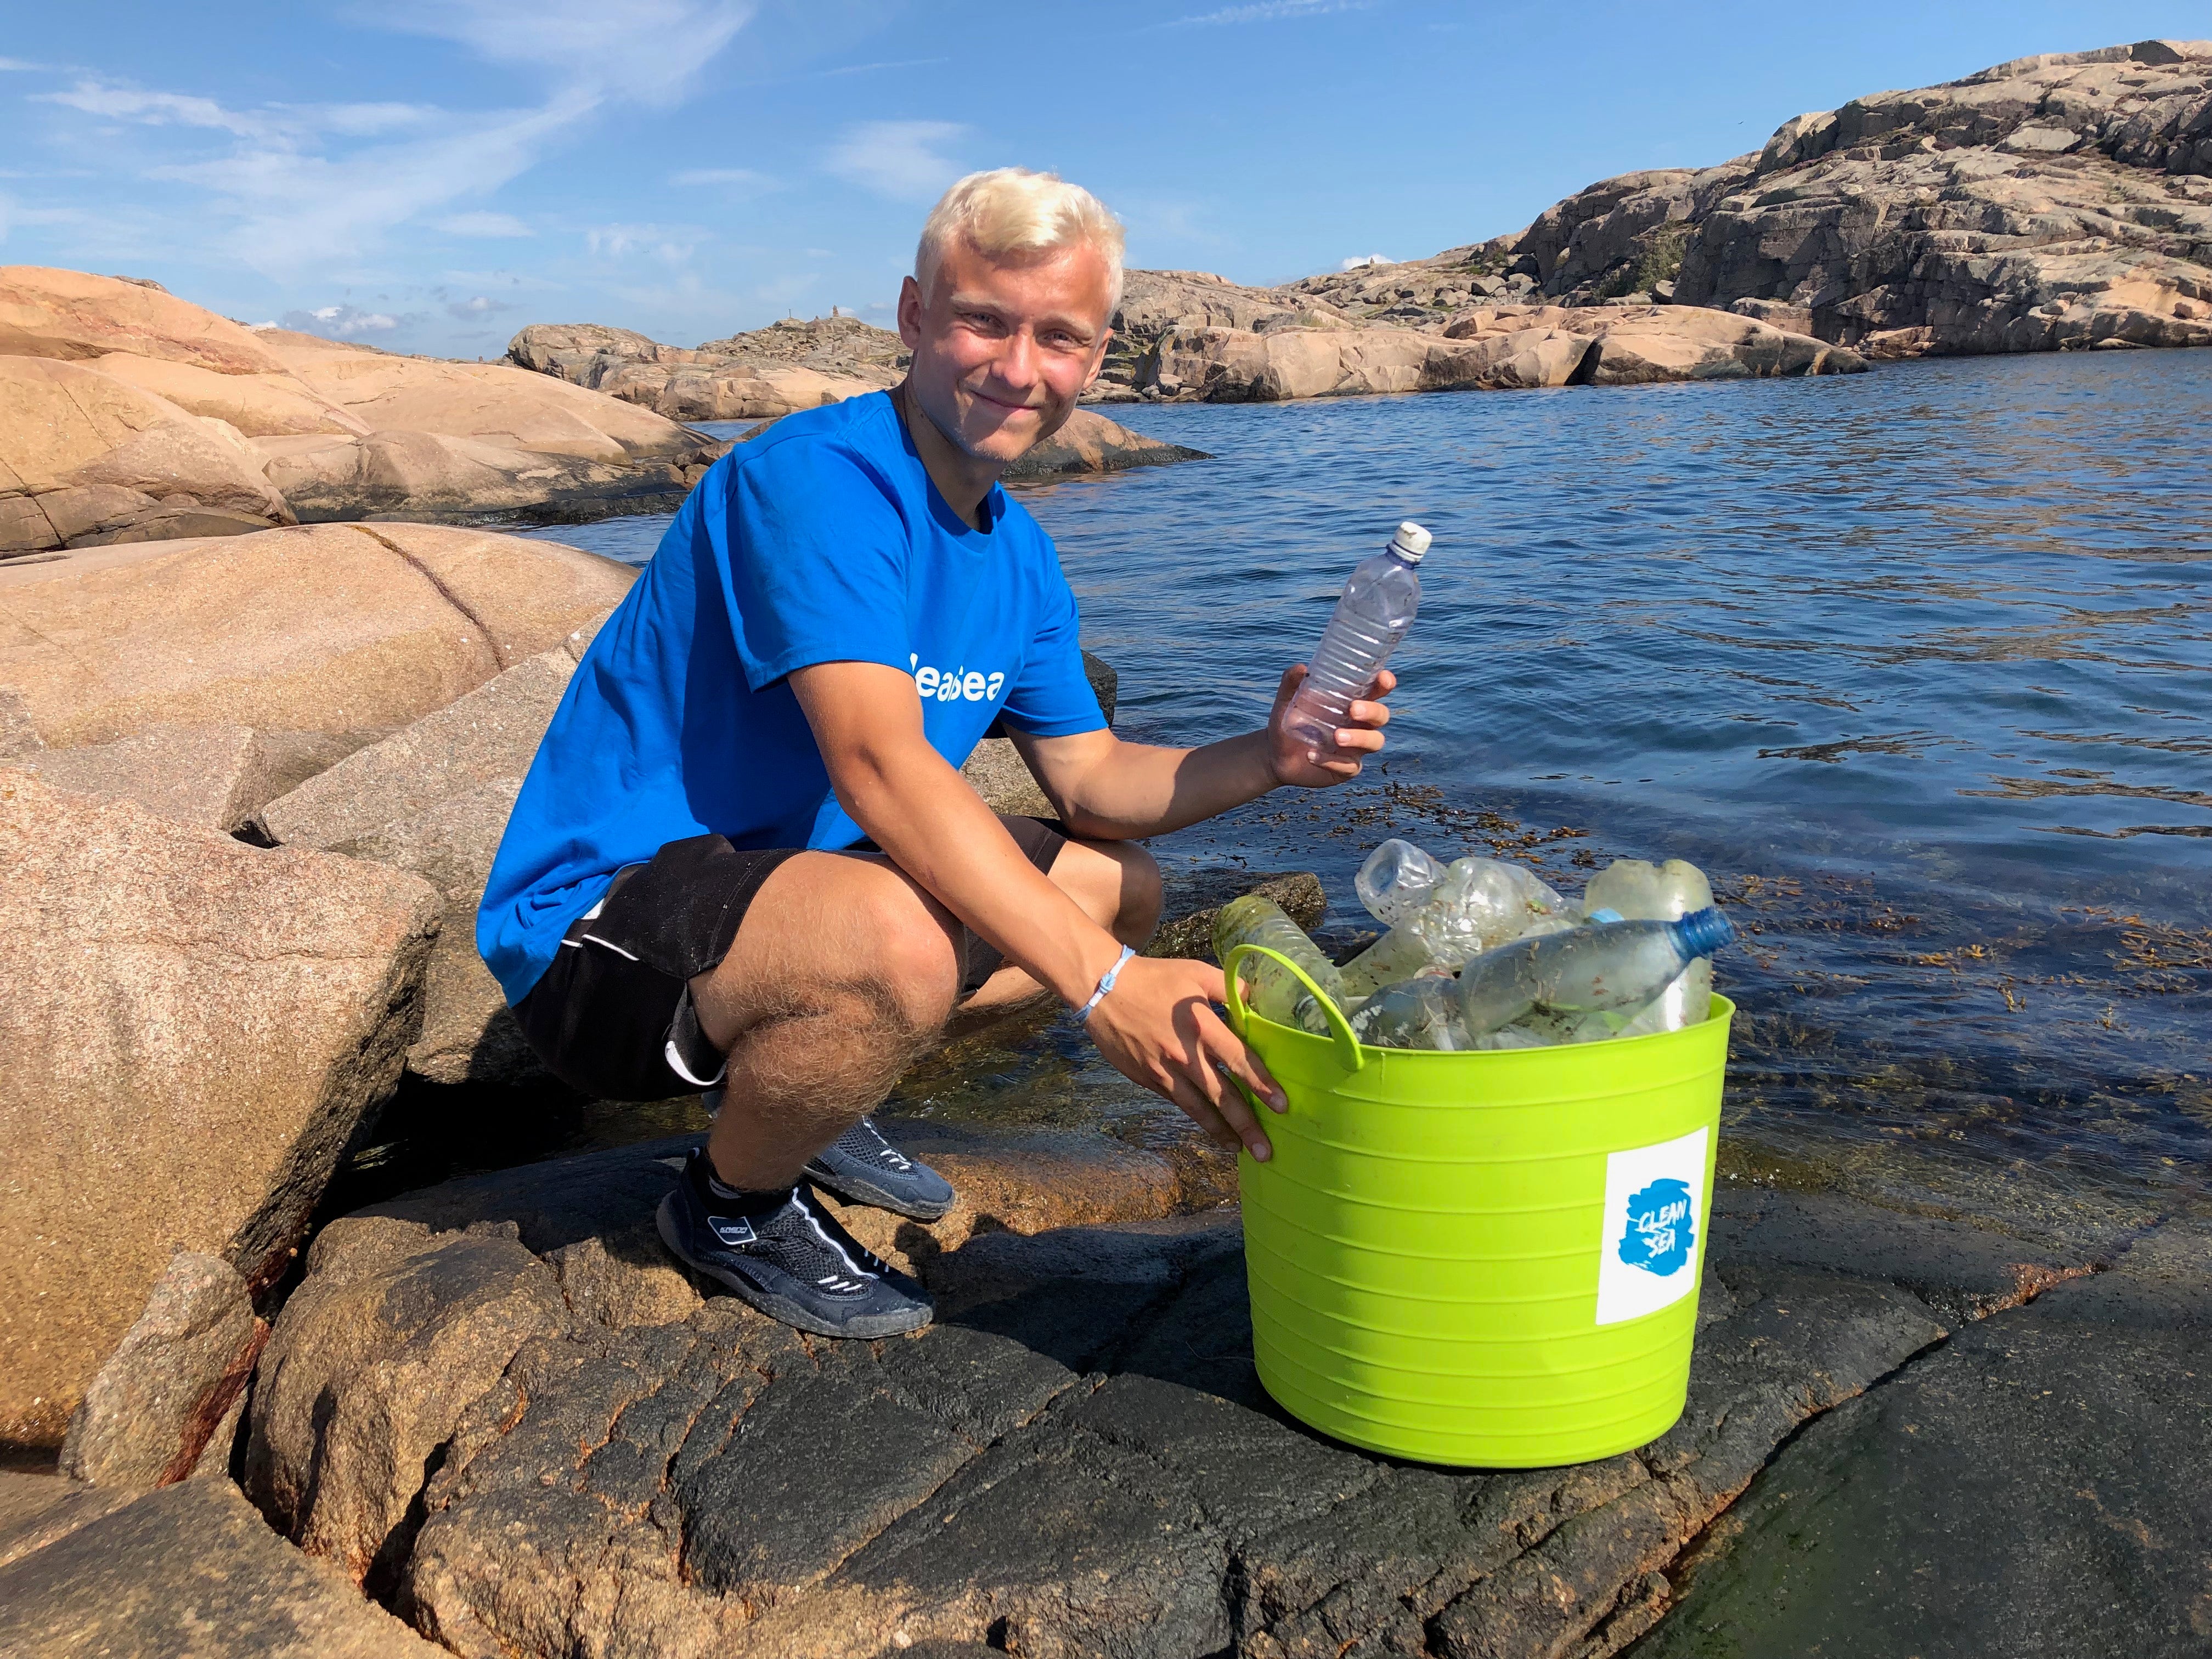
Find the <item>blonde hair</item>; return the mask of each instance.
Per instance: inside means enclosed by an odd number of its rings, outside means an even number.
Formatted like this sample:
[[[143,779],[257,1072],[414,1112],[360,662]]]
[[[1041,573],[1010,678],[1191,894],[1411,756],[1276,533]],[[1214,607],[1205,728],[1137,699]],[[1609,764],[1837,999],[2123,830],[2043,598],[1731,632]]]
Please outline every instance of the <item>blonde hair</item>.
[[[1109,267],[1110,297],[1109,316],[1118,306],[1122,286],[1124,231],[1121,222],[1090,192],[1053,174],[1019,167],[1004,167],[968,174],[952,185],[933,209],[922,229],[916,254],[914,276],[927,301],[947,249],[957,236],[991,259],[1035,256],[1086,241],[1103,257]]]

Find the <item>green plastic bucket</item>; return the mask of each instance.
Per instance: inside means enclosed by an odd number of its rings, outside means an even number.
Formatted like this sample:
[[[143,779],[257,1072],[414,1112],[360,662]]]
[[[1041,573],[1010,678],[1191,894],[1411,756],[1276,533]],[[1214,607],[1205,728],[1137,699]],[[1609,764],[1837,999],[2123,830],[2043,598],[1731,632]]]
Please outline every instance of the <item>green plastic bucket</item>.
[[[1244,1007],[1237,969],[1247,955],[1277,953],[1246,945],[1227,963],[1231,1023],[1282,1085],[1288,1111],[1261,1114],[1274,1152],[1265,1164],[1240,1154],[1239,1172],[1256,1368],[1266,1389],[1293,1417],[1344,1442],[1395,1455],[1458,1467],[1525,1468],[1594,1461],[1645,1444],[1675,1424],[1686,1402],[1732,1003],[1717,995],[1705,1023],[1678,1031],[1597,1043],[1492,1052],[1449,1053],[1363,1047],[1325,996],[1332,1035],[1324,1037],[1273,1023]]]

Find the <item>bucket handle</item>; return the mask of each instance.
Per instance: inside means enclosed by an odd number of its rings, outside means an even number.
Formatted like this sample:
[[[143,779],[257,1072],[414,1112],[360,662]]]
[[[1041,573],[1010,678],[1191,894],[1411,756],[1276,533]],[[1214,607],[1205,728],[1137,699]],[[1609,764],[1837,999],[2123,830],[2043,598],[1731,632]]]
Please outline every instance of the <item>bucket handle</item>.
[[[1328,1024],[1339,1064],[1346,1073],[1359,1072],[1366,1062],[1363,1049],[1339,1006],[1295,963],[1279,952],[1262,945],[1247,943],[1233,947],[1225,967],[1226,994],[1230,1029],[1243,1039],[1249,1010],[1243,998],[1239,970],[1246,958],[1255,955],[1266,957],[1286,969],[1314,996]]]

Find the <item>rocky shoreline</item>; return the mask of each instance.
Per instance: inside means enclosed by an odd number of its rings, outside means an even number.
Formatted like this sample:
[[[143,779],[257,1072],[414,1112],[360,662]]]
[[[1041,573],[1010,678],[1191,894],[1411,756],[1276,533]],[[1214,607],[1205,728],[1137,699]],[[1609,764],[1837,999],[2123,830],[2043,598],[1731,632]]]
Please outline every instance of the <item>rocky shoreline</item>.
[[[469,916],[518,780],[585,643],[636,573],[557,544],[451,527],[351,524],[113,546],[0,568],[0,841],[9,967],[0,970],[0,1128],[15,1151],[0,1219],[0,1418],[15,1468],[0,1476],[0,1650],[175,1651],[179,1628],[216,1628],[235,1655],[684,1653],[1547,1656],[1807,1650],[1846,1607],[1877,1653],[1921,1653],[1933,1628],[1960,1654],[2086,1653],[2117,1615],[2143,1654],[2191,1653],[2212,1541],[2189,1471],[2212,1450],[2212,1419],[2192,1381],[2212,1359],[2212,1215],[2077,1194],[2021,1171],[1916,1180],[1910,1167],[1788,1171],[1725,1142],[1689,1413],[1653,1446],[1576,1469],[1505,1474],[1426,1468],[1349,1450],[1302,1429],[1267,1401],[1251,1370],[1233,1170],[1196,1139],[1139,1146],[1092,1132],[989,1131],[909,1118],[896,1133],[955,1180],[961,1203],[928,1227],[852,1209],[848,1224],[933,1287],[943,1317],[915,1340],[814,1344],[708,1294],[662,1251],[648,1218],[688,1135],[456,1178],[333,1215],[332,1194],[404,1085],[415,1130],[490,1109],[562,1110],[469,945]],[[1177,886],[1155,951],[1202,951],[1211,906],[1259,884],[1311,925],[1324,904],[1314,878],[1221,870]],[[1037,804],[1017,754],[991,739],[969,775],[1006,811]],[[848,1456],[787,1427],[827,1415],[855,1429]],[[2022,1538],[1990,1536],[1991,1510],[2034,1520]]]

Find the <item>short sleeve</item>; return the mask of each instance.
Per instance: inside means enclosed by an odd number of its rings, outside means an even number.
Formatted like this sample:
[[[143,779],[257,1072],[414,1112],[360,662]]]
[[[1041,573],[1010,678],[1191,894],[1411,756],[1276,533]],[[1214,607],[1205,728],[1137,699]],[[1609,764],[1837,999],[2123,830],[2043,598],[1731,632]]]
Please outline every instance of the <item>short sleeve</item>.
[[[866,661],[906,671],[909,659],[906,571],[910,544],[905,522],[884,481],[853,452],[830,441],[792,440],[738,469],[730,494],[723,547],[739,659],[749,688],[757,693],[798,669],[828,661]]]
[[[1085,671],[1079,643],[1079,617],[1076,602],[1055,558],[1048,552],[1039,626],[1000,711],[1005,725],[1038,737],[1061,737],[1103,729],[1108,726]]]

